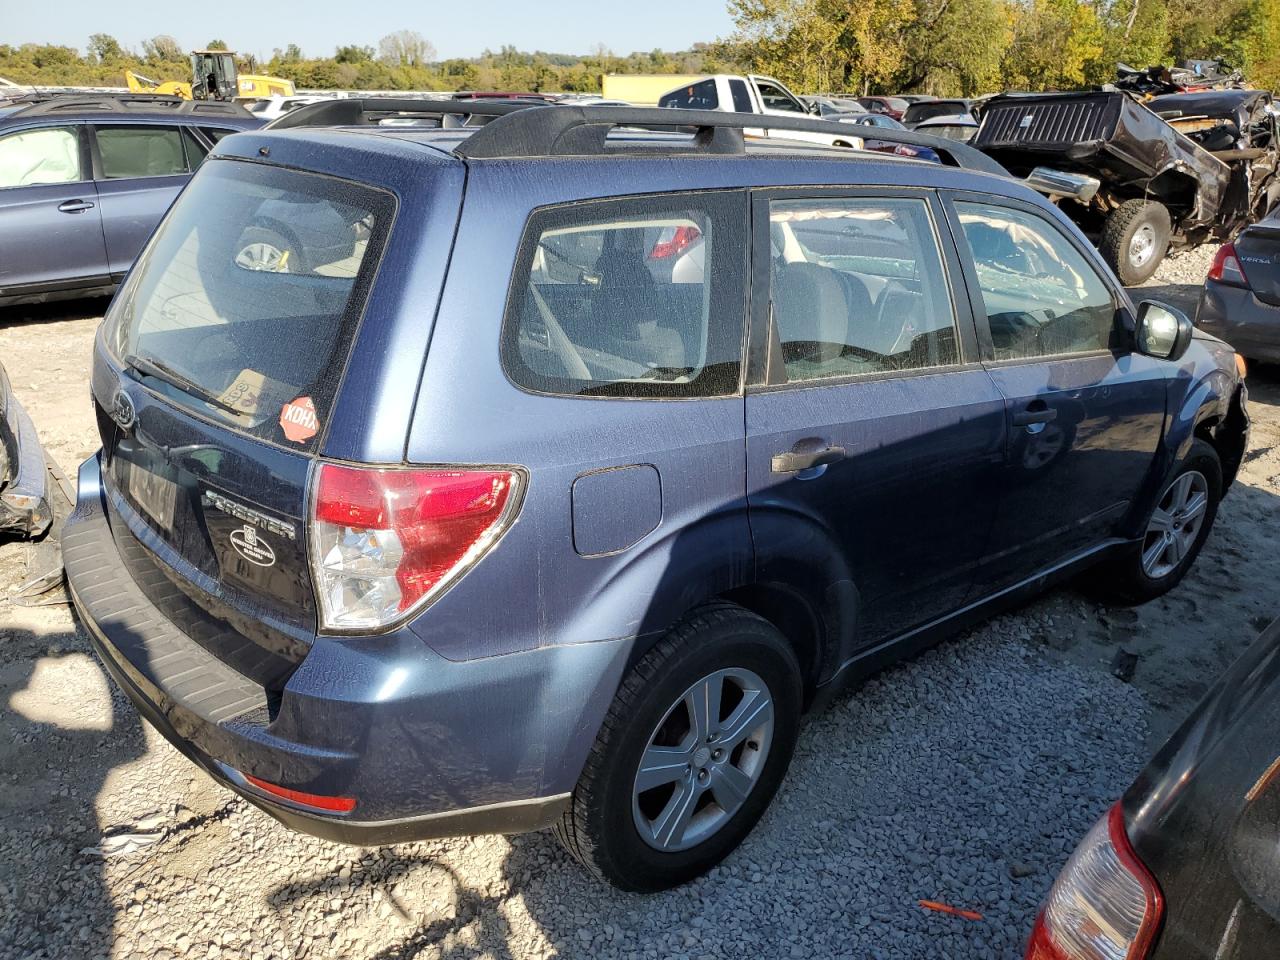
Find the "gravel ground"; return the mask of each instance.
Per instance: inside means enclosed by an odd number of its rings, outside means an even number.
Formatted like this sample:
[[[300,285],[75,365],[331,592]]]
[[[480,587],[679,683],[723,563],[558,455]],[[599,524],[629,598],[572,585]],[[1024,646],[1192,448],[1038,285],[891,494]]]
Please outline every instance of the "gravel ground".
[[[700,882],[654,897],[627,895],[588,882],[549,835],[445,840],[362,851],[297,836],[213,783],[146,727],[104,676],[66,608],[25,610],[3,599],[21,577],[22,547],[0,546],[0,854],[0,958],[352,958],[699,957],[1018,958],[1038,903],[1073,846],[1215,676],[1279,609],[1280,558],[1273,546],[1280,506],[1280,376],[1264,369],[1253,374],[1254,450],[1196,569],[1173,596],[1138,610],[1107,610],[1072,589],[1060,590],[880,675],[807,724],[781,795],[742,849]],[[69,468],[95,448],[86,383],[88,351],[101,303],[37,310],[34,322],[0,314],[0,355],[55,458]],[[1191,307],[1211,250],[1168,262],[1151,294]],[[1112,678],[1107,665],[1120,647],[1140,655],[1132,685]],[[921,898],[979,912],[984,919],[968,920],[923,910]]]

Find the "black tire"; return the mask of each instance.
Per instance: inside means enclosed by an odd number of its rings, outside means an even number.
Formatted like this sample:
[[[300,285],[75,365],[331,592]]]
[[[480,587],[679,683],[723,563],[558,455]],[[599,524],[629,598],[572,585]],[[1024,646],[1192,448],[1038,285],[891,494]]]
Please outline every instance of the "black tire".
[[[625,676],[589,755],[568,807],[554,831],[564,846],[592,875],[624,890],[652,893],[682,884],[706,872],[736,848],[758,821],[782,782],[794,750],[802,704],[802,680],[795,653],[777,629],[762,618],[732,603],[719,602],[696,609],[652,648]],[[642,837],[633,814],[633,791],[642,756],[664,719],[691,686],[708,675],[725,668],[750,670],[764,681],[773,704],[773,730],[760,773],[740,807],[715,832],[689,848],[673,852],[656,849]]]
[[[244,269],[283,272],[304,273],[307,269],[296,243],[283,233],[268,227],[253,225],[243,230],[238,241],[235,262]],[[274,250],[277,255],[273,262],[267,252]]]
[[[1144,531],[1148,531],[1151,518],[1166,495],[1180,477],[1192,471],[1198,472],[1207,482],[1207,504],[1202,522],[1190,547],[1180,561],[1170,571],[1159,577],[1151,577],[1143,566],[1143,551],[1153,534],[1149,532],[1100,570],[1093,580],[1104,598],[1125,605],[1143,604],[1162,596],[1177,586],[1192,566],[1212,528],[1221,498],[1223,486],[1222,468],[1218,454],[1208,442],[1197,439],[1193,443],[1186,457],[1170,472],[1152,509],[1144,523]]]
[[[1171,219],[1167,208],[1160,202],[1135,199],[1124,202],[1106,218],[1098,248],[1124,285],[1131,286],[1149,279],[1155,272],[1167,253],[1171,231]],[[1135,258],[1133,244],[1136,234],[1148,229],[1153,251],[1147,260]]]

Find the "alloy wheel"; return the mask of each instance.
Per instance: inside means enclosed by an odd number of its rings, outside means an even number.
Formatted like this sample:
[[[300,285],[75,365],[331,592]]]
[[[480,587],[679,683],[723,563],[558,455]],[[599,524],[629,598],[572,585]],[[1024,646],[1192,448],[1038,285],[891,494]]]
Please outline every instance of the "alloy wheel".
[[[715,672],[694,683],[668,710],[648,740],[635,777],[632,796],[633,818],[642,839],[650,846],[667,853],[688,849],[708,839],[728,823],[757,786],[769,755],[774,728],[773,700],[766,684],[755,672],[741,668],[727,668]]]
[[[1167,489],[1153,513],[1144,538],[1141,557],[1143,570],[1152,580],[1158,580],[1172,573],[1194,546],[1204,520],[1209,502],[1208,482],[1201,472],[1192,470],[1179,475]]]
[[[256,241],[245,245],[235,257],[235,264],[243,269],[252,271],[289,273],[288,260],[284,252],[269,242]]]

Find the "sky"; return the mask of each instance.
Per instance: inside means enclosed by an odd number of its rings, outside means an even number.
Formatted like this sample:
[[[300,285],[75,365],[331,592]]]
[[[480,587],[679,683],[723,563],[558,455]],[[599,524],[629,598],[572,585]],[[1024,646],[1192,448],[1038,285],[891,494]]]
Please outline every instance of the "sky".
[[[509,43],[521,49],[565,53],[588,53],[599,43],[620,54],[657,48],[679,50],[729,34],[733,28],[723,0],[646,0],[636,5],[607,0],[492,0],[472,3],[423,0],[375,0],[366,4],[341,0],[268,0],[254,3],[142,2],[135,0],[56,0],[52,4],[23,0],[0,0],[0,43],[56,43],[84,49],[90,34],[102,32],[137,50],[142,40],[158,34],[172,34],[185,50],[203,46],[212,39],[224,39],[233,50],[269,57],[273,49],[296,42],[307,56],[329,56],[339,44],[375,45],[382,36],[400,29],[415,30],[436,46],[439,58],[472,57]]]

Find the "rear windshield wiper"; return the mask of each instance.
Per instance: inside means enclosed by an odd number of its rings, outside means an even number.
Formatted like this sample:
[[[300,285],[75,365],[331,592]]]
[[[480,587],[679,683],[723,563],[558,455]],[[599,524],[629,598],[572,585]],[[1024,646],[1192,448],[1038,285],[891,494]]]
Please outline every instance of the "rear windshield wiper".
[[[243,411],[221,400],[218,396],[207,390],[163,362],[153,358],[130,354],[124,358],[125,365],[142,374],[159,379],[190,394],[203,401],[238,417],[243,415]]]

